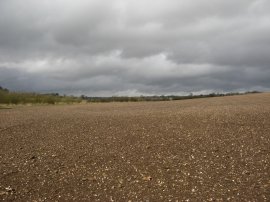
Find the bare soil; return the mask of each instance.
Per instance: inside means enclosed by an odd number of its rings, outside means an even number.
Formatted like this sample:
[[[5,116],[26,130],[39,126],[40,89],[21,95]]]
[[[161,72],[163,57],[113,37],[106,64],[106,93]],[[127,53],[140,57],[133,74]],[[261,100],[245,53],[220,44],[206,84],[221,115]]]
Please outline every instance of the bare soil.
[[[270,93],[179,101],[158,102],[89,104],[57,106],[27,106],[0,110],[0,200],[11,201],[145,201],[270,201]]]

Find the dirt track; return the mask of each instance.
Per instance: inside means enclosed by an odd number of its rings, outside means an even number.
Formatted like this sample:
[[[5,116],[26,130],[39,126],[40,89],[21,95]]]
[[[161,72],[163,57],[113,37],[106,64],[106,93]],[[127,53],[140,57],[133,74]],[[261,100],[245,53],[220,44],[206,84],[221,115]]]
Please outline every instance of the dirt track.
[[[44,106],[22,107],[0,110],[0,200],[31,201],[62,201],[66,200],[87,201],[213,201],[227,200],[238,201],[270,201],[270,93],[261,94],[165,102],[116,103],[61,106]]]

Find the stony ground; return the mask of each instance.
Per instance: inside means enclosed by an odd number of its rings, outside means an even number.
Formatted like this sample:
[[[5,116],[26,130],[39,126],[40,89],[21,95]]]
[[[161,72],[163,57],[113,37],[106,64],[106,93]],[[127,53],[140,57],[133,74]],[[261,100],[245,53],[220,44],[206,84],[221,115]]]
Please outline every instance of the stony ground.
[[[235,201],[270,201],[270,93],[192,100],[163,102],[88,104],[61,106],[46,106],[18,107],[0,110],[0,200],[11,201],[124,201],[220,201],[228,200]]]

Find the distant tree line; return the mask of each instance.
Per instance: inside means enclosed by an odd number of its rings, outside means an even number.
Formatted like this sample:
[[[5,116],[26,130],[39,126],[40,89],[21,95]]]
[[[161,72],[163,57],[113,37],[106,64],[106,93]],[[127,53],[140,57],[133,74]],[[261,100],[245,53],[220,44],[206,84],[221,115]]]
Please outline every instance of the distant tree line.
[[[84,100],[88,102],[129,102],[152,101],[170,101],[175,100],[194,99],[198,98],[217,97],[237,95],[252,93],[260,93],[257,91],[251,91],[243,93],[215,93],[195,95],[191,94],[184,96],[169,95],[167,96],[163,95],[159,96],[137,96],[132,97],[126,96],[99,97],[90,97],[83,95],[79,97],[72,96],[60,95],[57,93],[42,94],[38,93],[11,92],[7,89],[0,86],[0,104],[26,104],[30,103],[35,104],[35,103],[46,104],[69,103],[78,103]]]
[[[192,99],[201,98],[216,97],[229,96],[245,94],[256,93],[261,93],[258,91],[247,91],[249,92],[241,93],[236,92],[226,93],[215,93],[205,94],[195,95],[191,94],[184,96],[169,95],[167,96],[162,95],[160,96],[140,96],[134,97],[122,96],[102,97],[88,97],[84,95],[81,96],[82,99],[87,100],[87,102],[131,102],[150,101],[168,101],[177,100]]]
[[[15,92],[11,92],[7,89],[0,86],[0,104],[26,104],[30,103],[35,104],[47,104],[66,103],[78,103],[82,101],[82,99],[77,97],[71,96],[61,96],[57,93],[44,94],[36,93],[29,93]]]

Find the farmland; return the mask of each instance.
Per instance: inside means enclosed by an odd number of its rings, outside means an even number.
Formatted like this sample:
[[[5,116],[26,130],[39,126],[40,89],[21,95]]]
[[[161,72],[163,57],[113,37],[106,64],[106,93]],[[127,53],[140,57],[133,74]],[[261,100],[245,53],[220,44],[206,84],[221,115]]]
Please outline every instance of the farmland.
[[[94,103],[67,105],[35,106],[20,106],[9,109],[0,109],[0,199],[14,201],[62,201],[66,200],[95,201],[213,201],[227,200],[238,201],[270,201],[270,93],[244,95],[163,102]]]

